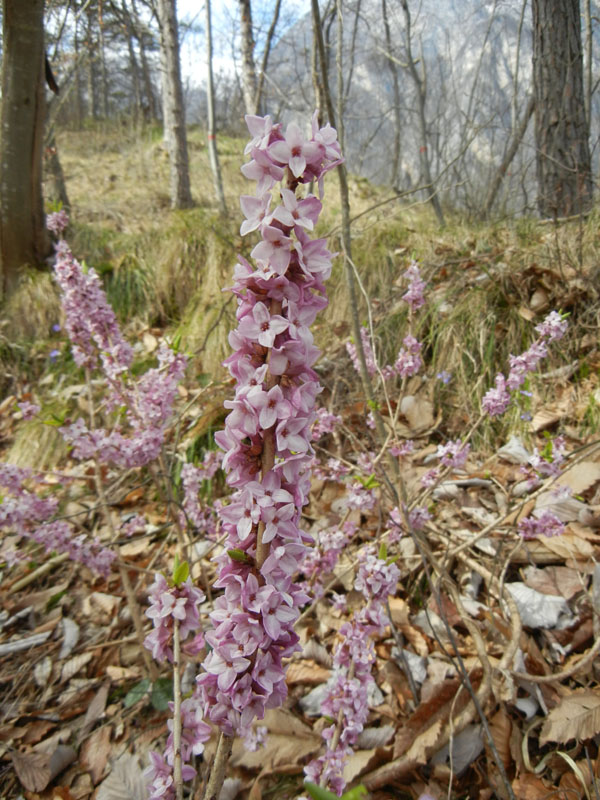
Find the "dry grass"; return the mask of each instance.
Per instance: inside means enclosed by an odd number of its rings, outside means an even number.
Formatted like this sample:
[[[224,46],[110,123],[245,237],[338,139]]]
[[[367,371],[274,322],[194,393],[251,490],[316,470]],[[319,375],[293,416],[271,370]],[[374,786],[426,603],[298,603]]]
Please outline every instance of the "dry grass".
[[[365,291],[360,296],[360,313],[366,323],[368,299],[376,326],[378,351],[384,364],[394,359],[407,328],[402,273],[413,258],[419,262],[429,285],[429,305],[416,324],[426,347],[428,394],[443,404],[446,431],[457,433],[478,413],[480,396],[490,386],[497,371],[505,369],[509,353],[522,351],[533,338],[533,325],[552,307],[571,311],[575,327],[560,357],[567,360],[582,357],[589,365],[595,382],[595,349],[589,337],[598,330],[597,285],[600,243],[597,219],[554,227],[526,219],[507,224],[474,226],[451,218],[445,230],[438,230],[427,206],[389,201],[389,193],[360,179],[349,179],[353,227],[353,259]],[[221,377],[220,363],[228,353],[227,335],[234,321],[234,305],[221,288],[228,285],[237,253],[247,255],[253,243],[239,238],[239,195],[252,189],[239,171],[243,158],[244,141],[220,136],[219,146],[230,219],[221,218],[217,210],[203,132],[191,129],[189,139],[191,183],[197,206],[189,211],[173,212],[168,209],[168,159],[157,130],[121,129],[61,133],[59,145],[75,219],[72,241],[75,252],[104,274],[108,292],[122,320],[131,320],[133,310],[141,323],[168,325],[182,333],[183,346],[198,357],[197,371]],[[329,288],[331,304],[317,330],[317,343],[335,355],[335,365],[349,377],[344,345],[350,336],[348,296],[342,262],[337,258]],[[32,321],[27,330],[46,329],[56,314],[55,299],[46,309],[44,291],[36,293],[31,285],[19,301],[20,317]],[[329,237],[331,250],[341,250],[338,190],[335,175],[330,177],[319,235]],[[452,382],[442,390],[430,384],[443,369],[453,374]],[[540,402],[549,400],[553,387],[537,386]],[[587,416],[594,420],[600,415],[587,409]],[[547,368],[561,363],[553,358]]]

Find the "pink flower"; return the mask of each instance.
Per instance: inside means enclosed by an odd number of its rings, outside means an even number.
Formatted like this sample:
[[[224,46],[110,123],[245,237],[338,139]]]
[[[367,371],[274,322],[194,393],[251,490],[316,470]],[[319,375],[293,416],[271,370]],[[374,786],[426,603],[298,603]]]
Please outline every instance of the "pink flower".
[[[323,158],[324,150],[321,144],[313,141],[306,141],[299,127],[294,123],[290,123],[287,127],[284,139],[270,145],[268,152],[275,160],[282,164],[288,165],[295,178],[300,178],[306,170],[307,164],[314,164]]]
[[[281,315],[271,315],[266,305],[261,302],[257,302],[254,306],[251,313],[244,317],[239,323],[238,330],[241,335],[257,341],[263,346],[268,348],[273,347],[274,342],[277,335],[284,332],[288,328],[289,324]]]

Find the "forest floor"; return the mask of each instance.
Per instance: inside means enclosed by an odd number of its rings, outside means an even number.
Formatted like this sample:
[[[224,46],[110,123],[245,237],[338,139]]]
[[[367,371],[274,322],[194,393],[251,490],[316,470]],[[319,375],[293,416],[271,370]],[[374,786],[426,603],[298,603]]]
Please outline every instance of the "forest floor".
[[[383,543],[400,571],[398,591],[389,601],[389,624],[376,642],[369,719],[343,774],[349,785],[363,783],[372,798],[510,798],[532,800],[600,798],[600,408],[598,326],[598,220],[552,226],[525,220],[487,226],[459,221],[437,231],[426,209],[392,202],[383,190],[354,179],[355,261],[361,282],[361,313],[371,330],[381,366],[393,359],[410,323],[401,299],[407,287],[402,274],[415,258],[427,283],[427,304],[411,329],[425,343],[423,375],[376,391],[382,415],[398,441],[414,441],[396,472],[366,420],[369,409],[345,348],[350,336],[347,295],[339,266],[331,279],[331,306],[314,332],[324,354],[317,368],[324,388],[319,404],[340,418],[333,432],[314,440],[318,468],[303,521],[323,551],[341,526],[353,523],[354,534],[327,575],[318,576],[326,592],[304,611],[298,628],[302,649],[287,666],[288,697],[283,708],[267,712],[265,746],[253,752],[236,740],[223,797],[291,799],[302,795],[303,766],[323,751],[321,707],[341,626],[365,600],[353,585],[360,550]],[[141,800],[146,796],[142,774],[151,749],[161,749],[166,738],[172,677],[166,668],[148,668],[136,636],[119,571],[103,579],[85,567],[29,544],[25,561],[0,563],[0,798],[83,800]],[[167,437],[166,468],[177,503],[181,459],[202,462],[224,417],[223,401],[232,397],[232,383],[221,368],[234,306],[220,295],[229,282],[236,252],[249,250],[238,235],[243,141],[228,138],[222,145],[231,219],[223,221],[205,199],[187,213],[166,211],[166,160],[157,137],[96,132],[58,136],[74,218],[70,241],[76,256],[102,272],[106,290],[135,349],[137,371],[153,366],[158,345],[179,336],[191,359]],[[44,276],[34,275],[9,311],[19,338],[1,342],[5,397],[0,406],[0,438],[4,461],[45,471],[37,491],[55,493],[83,531],[105,540],[111,537],[95,493],[92,464],[72,460],[53,423],[89,413],[87,391],[62,332],[51,329],[61,319],[56,294]],[[146,528],[118,541],[119,557],[143,614],[155,570],[170,574],[177,546],[166,502],[144,470],[102,474],[113,524],[118,528],[142,513]],[[497,422],[481,416],[479,403],[499,371],[508,372],[508,354],[523,352],[536,337],[534,328],[553,308],[569,313],[569,331],[531,378],[521,402]],[[425,507],[431,516],[420,536],[398,535],[389,516],[395,504],[388,482],[413,506]],[[446,470],[434,488],[423,487],[421,479],[437,462],[438,446],[460,437],[473,445],[463,468]],[[206,589],[214,581],[214,542],[203,542],[189,529],[193,579]],[[566,524],[562,535],[524,539],[518,521],[550,509]],[[192,184],[198,199],[212,196],[205,149],[192,135]],[[525,481],[536,453],[548,464],[557,461],[556,436],[564,449],[562,471],[530,489]],[[203,485],[200,500],[206,509],[227,492],[221,472]],[[328,189],[333,203],[321,234],[339,237],[334,181]],[[192,792],[197,798],[216,745],[214,737],[207,745]],[[37,421],[24,422],[15,402],[31,400],[43,406]],[[3,534],[0,559],[21,541],[15,532]],[[372,494],[373,505],[349,502],[352,492]],[[345,468],[343,477],[327,468],[332,457]],[[94,173],[89,173],[89,147],[94,151]],[[198,664],[192,663],[184,676],[188,683]]]

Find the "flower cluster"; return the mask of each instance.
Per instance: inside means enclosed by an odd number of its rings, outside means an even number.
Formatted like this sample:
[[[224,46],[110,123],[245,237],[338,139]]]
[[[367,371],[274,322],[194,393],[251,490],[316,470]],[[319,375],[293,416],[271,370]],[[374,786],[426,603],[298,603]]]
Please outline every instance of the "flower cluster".
[[[375,653],[372,636],[382,632],[387,622],[385,606],[388,596],[395,593],[400,573],[396,565],[378,556],[369,548],[364,548],[359,555],[360,562],[354,587],[367,597],[367,603],[350,621],[343,624],[339,631],[341,638],[334,653],[334,675],[322,707],[324,712],[337,720],[322,732],[327,748],[325,754],[314,760],[305,769],[305,776],[316,784],[323,783],[341,796],[344,788],[343,768],[364,727],[368,714],[368,689],[373,684],[372,667],[375,661]]]
[[[184,463],[181,472],[181,478],[184,495],[182,505],[181,523],[183,528],[188,523],[194,526],[196,530],[210,537],[214,535],[216,524],[213,513],[213,508],[203,505],[199,500],[199,494],[202,482],[213,478],[222,463],[223,455],[222,451],[207,451],[203,461],[200,467],[190,463]]]
[[[135,382],[128,378],[134,350],[123,337],[113,310],[108,302],[97,273],[92,268],[84,269],[74,257],[66,241],[61,238],[56,245],[55,278],[61,290],[61,302],[65,318],[65,329],[71,341],[75,364],[90,370],[100,366],[109,388],[106,404],[108,409],[125,409],[131,435],[124,435],[118,425],[109,431],[102,429],[89,430],[82,419],[66,424],[60,430],[66,442],[72,445],[74,457],[81,459],[97,458],[101,461],[128,468],[142,466],[153,460],[159,455],[167,422],[170,417],[177,387],[183,376],[187,362],[187,358],[163,344],[158,353],[159,368],[150,369]],[[52,230],[61,236],[68,219],[63,211],[47,217]]]
[[[384,380],[389,380],[395,377],[407,378],[417,374],[424,364],[421,356],[422,344],[410,333],[405,336],[394,365],[384,365],[381,371]],[[426,285],[421,278],[417,263],[412,262],[404,275],[409,280],[409,288],[402,298],[409,306],[412,314],[425,304],[424,292]],[[361,331],[361,339],[368,373],[372,376],[377,373],[377,362],[367,329],[363,327]],[[349,342],[346,347],[356,371],[359,372],[359,361],[355,343]],[[374,427],[374,422],[369,422],[369,427]]]
[[[409,281],[409,286],[407,291],[401,298],[408,304],[411,311],[414,312],[425,304],[424,292],[426,285],[420,276],[420,272],[417,264],[413,261],[409,266],[405,274]]]
[[[4,489],[0,506],[0,529],[34,541],[44,547],[46,552],[67,553],[71,559],[87,566],[96,573],[108,577],[112,563],[116,556],[114,552],[102,546],[97,539],[92,541],[84,534],[77,535],[72,525],[65,520],[53,519],[58,513],[59,503],[57,497],[41,497],[33,491],[26,488],[27,480],[40,485],[45,478],[27,468],[22,468],[7,464],[0,464],[0,486]]]
[[[174,662],[173,643],[175,620],[178,624],[183,652],[195,657],[205,645],[198,608],[205,599],[203,592],[194,586],[189,578],[178,585],[170,585],[163,575],[157,573],[149,591],[150,605],[145,614],[153,621],[154,629],[145,639],[144,644],[156,660]],[[197,773],[190,763],[193,756],[200,755],[211,733],[210,726],[202,720],[202,707],[194,695],[181,702],[181,735],[180,748],[182,763],[182,780],[191,780]],[[175,752],[173,728],[174,723],[172,717],[167,724],[170,732],[164,753],[150,752],[150,765],[144,773],[148,783],[150,800],[173,800],[176,795],[173,771]],[[174,703],[169,703],[170,709],[174,711]]]
[[[323,579],[332,573],[339,560],[340,555],[347,546],[357,529],[357,525],[349,520],[346,520],[341,527],[336,527],[323,530],[316,535],[315,546],[308,550],[302,564],[302,570],[308,582],[304,585],[306,589],[311,591],[313,598],[321,598],[324,592]]]
[[[197,689],[204,706],[205,718],[220,726],[225,735],[247,732],[254,717],[262,718],[266,709],[281,704],[287,693],[283,661],[297,649],[298,638],[292,627],[308,595],[292,580],[306,552],[307,535],[299,529],[301,509],[307,501],[312,450],[310,445],[315,399],[321,388],[312,366],[319,354],[309,328],[319,311],[327,305],[324,283],[331,271],[331,255],[324,240],[310,238],[323,205],[314,195],[299,196],[298,188],[316,179],[322,196],[323,175],[342,160],[335,132],[329,125],[320,129],[315,115],[310,139],[305,138],[296,124],[290,124],[285,132],[267,116],[246,118],[253,138],[247,149],[252,159],[241,171],[258,183],[256,196],[244,196],[240,202],[246,219],[241,232],[259,231],[262,240],[251,251],[256,268],[241,256],[235,270],[233,292],[238,297],[237,328],[228,337],[234,352],[225,362],[236,381],[235,398],[225,404],[230,410],[224,429],[214,437],[225,453],[223,467],[234,490],[230,503],[219,511],[227,541],[225,552],[217,557],[220,574],[214,586],[223,590],[210,617],[214,628],[205,635],[212,648],[197,679]],[[284,181],[278,193],[274,191],[276,181]]]
[[[518,525],[518,530],[523,539],[532,539],[541,536],[551,537],[563,534],[566,526],[552,511],[546,510],[537,518],[529,517],[519,520]]]
[[[565,335],[567,328],[567,321],[557,312],[553,310],[535,329],[540,336],[525,352],[517,356],[509,355],[510,370],[507,378],[500,372],[495,379],[495,388],[488,390],[482,401],[482,409],[491,416],[500,416],[508,409],[512,400],[511,392],[518,390],[524,383],[528,374],[536,370],[541,359],[547,356],[549,343],[559,340]]]
[[[144,645],[158,662],[173,661],[172,641],[174,620],[178,620],[181,640],[186,650],[185,639],[192,633],[192,639],[187,646],[188,651],[199,652],[204,645],[199,614],[199,606],[205,599],[203,592],[192,584],[189,578],[178,586],[170,586],[163,574],[157,573],[154,581],[149,590],[150,605],[145,614],[153,621],[154,628],[144,641]]]
[[[377,361],[371,343],[369,332],[365,327],[361,327],[361,340],[368,374],[372,376],[376,374],[377,370]],[[354,342],[346,342],[346,348],[356,372],[360,373],[359,359],[357,349]]]
[[[453,441],[452,440],[443,445],[439,445],[437,450],[436,455],[440,460],[440,465],[430,470],[422,476],[420,480],[422,485],[426,487],[434,487],[442,475],[442,467],[446,467],[455,470],[462,470],[466,463],[470,450],[470,445],[458,439]]]
[[[184,700],[181,704],[181,738],[180,747],[182,763],[182,780],[187,781],[192,780],[196,774],[195,768],[189,763],[193,757],[202,754],[205,742],[210,738],[211,732],[210,726],[203,721],[200,708],[195,697],[191,697]],[[148,800],[174,800],[176,793],[174,782],[173,768],[175,756],[173,728],[174,722],[172,718],[166,723],[170,732],[167,740],[164,754],[152,750],[149,754],[151,765],[143,772],[148,784]],[[172,712],[175,704],[169,703]]]
[[[333,433],[336,428],[342,421],[340,416],[331,413],[322,407],[316,408],[316,414],[317,418],[312,429],[312,438],[315,442],[327,434]]]

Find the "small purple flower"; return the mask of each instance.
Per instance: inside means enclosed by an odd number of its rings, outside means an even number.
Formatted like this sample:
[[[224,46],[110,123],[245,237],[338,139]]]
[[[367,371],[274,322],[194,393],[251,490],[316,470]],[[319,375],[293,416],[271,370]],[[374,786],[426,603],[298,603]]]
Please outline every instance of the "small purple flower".
[[[29,420],[34,419],[36,415],[40,412],[41,407],[37,404],[32,403],[27,401],[24,401],[17,404],[22,413],[23,420]]]
[[[413,312],[417,310],[425,304],[424,291],[426,287],[425,282],[421,279],[419,269],[416,263],[412,262],[404,275],[409,279],[409,287],[407,292],[403,295],[402,299],[406,301],[410,308]]]
[[[523,539],[532,539],[540,536],[544,536],[548,537],[561,535],[565,530],[565,524],[552,512],[546,509],[539,518],[529,517],[519,520],[518,525],[518,530]]]

